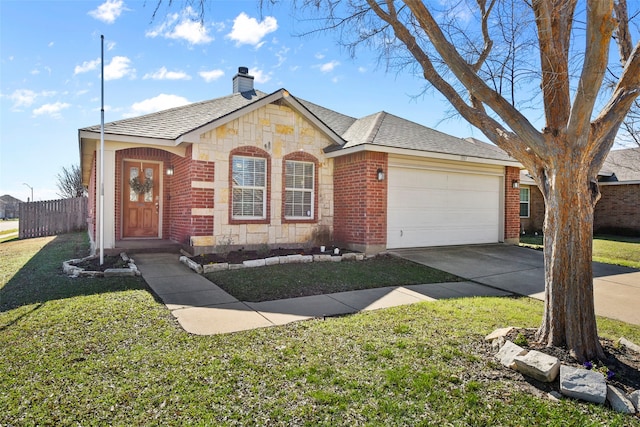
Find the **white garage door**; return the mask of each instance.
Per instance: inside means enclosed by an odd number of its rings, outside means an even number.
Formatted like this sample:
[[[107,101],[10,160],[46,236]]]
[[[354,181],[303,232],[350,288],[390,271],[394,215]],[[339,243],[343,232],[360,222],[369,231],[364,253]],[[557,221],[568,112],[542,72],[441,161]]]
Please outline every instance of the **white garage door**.
[[[499,242],[501,186],[501,176],[423,169],[412,167],[390,166],[388,173],[387,248],[397,248],[490,243]]]

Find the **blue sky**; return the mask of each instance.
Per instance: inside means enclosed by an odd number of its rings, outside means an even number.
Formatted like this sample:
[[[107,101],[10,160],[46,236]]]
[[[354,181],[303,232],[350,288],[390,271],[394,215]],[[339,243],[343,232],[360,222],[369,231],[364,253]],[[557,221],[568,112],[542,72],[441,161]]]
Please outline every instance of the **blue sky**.
[[[204,26],[193,13],[178,0],[169,9],[165,1],[152,21],[155,0],[56,1],[0,0],[0,195],[10,194],[26,202],[33,186],[35,200],[57,199],[56,176],[62,168],[79,163],[77,129],[100,123],[100,34],[105,36],[105,121],[113,121],[187,103],[229,95],[238,66],[247,66],[255,77],[255,87],[268,93],[284,87],[296,96],[352,116],[360,117],[383,110],[460,137],[483,136],[460,119],[441,122],[449,105],[434,95],[416,98],[422,91],[425,82],[408,74],[387,73],[378,67],[376,53],[362,50],[354,60],[328,36],[300,38],[294,35],[306,29],[304,24],[293,22],[288,4],[260,13],[257,1],[213,1],[206,11]]]

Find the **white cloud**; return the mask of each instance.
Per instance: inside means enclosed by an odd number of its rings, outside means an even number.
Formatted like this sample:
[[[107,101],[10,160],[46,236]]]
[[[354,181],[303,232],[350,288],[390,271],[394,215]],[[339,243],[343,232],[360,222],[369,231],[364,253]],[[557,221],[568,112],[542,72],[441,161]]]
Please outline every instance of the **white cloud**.
[[[48,43],[48,47],[53,47],[54,46],[54,42],[53,41]]]
[[[322,53],[319,52],[314,55],[316,59],[320,60],[325,58],[325,55]]]
[[[202,71],[198,73],[207,83],[214,81],[224,76],[224,71],[219,69],[212,69],[214,70],[206,71]]]
[[[20,89],[15,91],[9,95],[2,95],[14,102],[11,108],[12,111],[21,111],[21,108],[31,106],[35,101],[38,95],[37,93],[31,90],[27,89]]]
[[[146,32],[146,36],[154,38],[160,36],[170,39],[184,40],[192,44],[204,44],[212,42],[215,39],[209,35],[209,31],[198,19],[198,15],[190,6],[183,10],[181,15],[175,13],[167,16],[166,20],[156,28]]]
[[[129,58],[121,56],[116,56],[112,58],[111,62],[104,67],[104,76],[105,80],[114,80],[122,78],[126,76],[135,77],[135,71],[137,71],[129,66],[131,62]]]
[[[107,41],[106,44],[107,51],[110,51],[114,49],[116,45],[116,42],[111,41]]]
[[[74,75],[87,72],[92,70],[97,69],[100,64],[100,58],[97,58],[97,59],[89,61],[84,61],[81,65],[77,65],[74,69]]]
[[[326,73],[333,71],[339,64],[340,66],[340,62],[334,60],[320,65],[319,67],[321,72]]]
[[[192,78],[188,74],[182,71],[168,71],[166,67],[162,66],[160,69],[153,73],[148,73],[143,76],[143,79],[164,80],[189,80]]]
[[[60,112],[65,109],[70,107],[71,105],[67,103],[56,102],[52,104],[45,104],[38,108],[32,111],[34,116],[46,115],[50,115],[52,117],[56,118],[60,117]]]
[[[30,71],[30,74],[33,75],[37,75],[41,72],[37,69],[32,69],[34,70]]]
[[[360,66],[359,68],[358,66],[358,70],[360,73],[364,73],[367,72],[367,68],[365,67]]]
[[[102,4],[92,11],[88,12],[89,15],[96,19],[104,22],[108,24],[112,24],[121,14],[125,9],[123,0],[106,0],[106,2]]]
[[[35,103],[38,98],[50,97],[56,95],[57,91],[46,91],[36,92],[32,90],[26,89],[19,89],[8,95],[2,94],[1,93],[1,97],[7,98],[13,102],[11,109],[11,111],[19,112],[24,110],[22,109],[29,107]]]
[[[161,95],[135,103],[131,107],[130,112],[123,115],[126,117],[132,117],[140,115],[147,114],[171,108],[185,105],[191,103],[185,98],[180,96],[167,94],[159,94]]]
[[[268,16],[261,22],[258,22],[255,18],[251,18],[242,11],[234,20],[232,30],[226,37],[236,42],[236,46],[247,44],[259,47],[263,44],[262,39],[268,34],[277,30],[278,26],[277,21],[274,17]]]
[[[271,73],[265,73],[264,71],[257,69],[253,68],[249,70],[249,74],[253,76],[254,76],[254,81],[257,83],[262,84],[267,82],[272,79],[270,78],[272,77]]]
[[[287,58],[286,54],[287,55],[290,49],[287,47],[283,46],[279,51],[275,53],[275,54],[278,59],[278,63],[276,66],[276,68],[281,66],[286,60]]]

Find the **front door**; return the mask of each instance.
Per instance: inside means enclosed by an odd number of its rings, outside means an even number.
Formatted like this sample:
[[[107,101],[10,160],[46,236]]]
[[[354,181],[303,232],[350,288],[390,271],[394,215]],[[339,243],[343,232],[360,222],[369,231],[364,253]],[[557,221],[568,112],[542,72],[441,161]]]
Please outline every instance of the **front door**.
[[[123,237],[147,237],[159,237],[158,231],[160,199],[159,190],[160,186],[159,165],[155,163],[148,163],[141,161],[125,161],[123,173]]]

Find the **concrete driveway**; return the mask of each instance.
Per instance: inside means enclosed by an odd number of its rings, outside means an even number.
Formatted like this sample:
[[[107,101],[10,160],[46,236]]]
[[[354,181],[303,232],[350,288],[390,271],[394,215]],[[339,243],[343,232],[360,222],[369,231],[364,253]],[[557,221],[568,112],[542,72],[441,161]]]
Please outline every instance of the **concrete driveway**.
[[[542,251],[505,244],[488,245],[403,249],[388,251],[393,254],[428,266],[448,272],[472,281],[516,294],[544,300],[544,271]],[[595,308],[598,315],[640,325],[640,270],[593,262]]]

